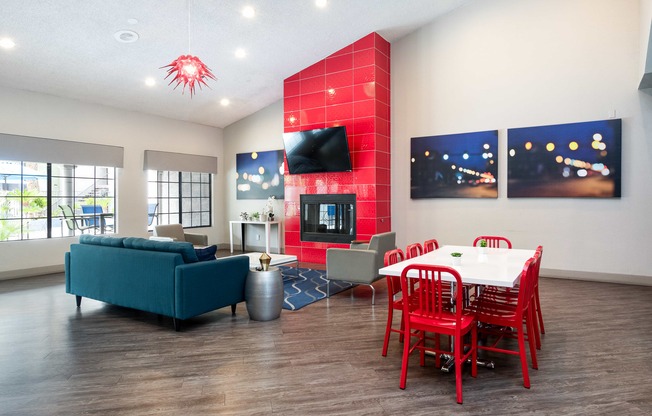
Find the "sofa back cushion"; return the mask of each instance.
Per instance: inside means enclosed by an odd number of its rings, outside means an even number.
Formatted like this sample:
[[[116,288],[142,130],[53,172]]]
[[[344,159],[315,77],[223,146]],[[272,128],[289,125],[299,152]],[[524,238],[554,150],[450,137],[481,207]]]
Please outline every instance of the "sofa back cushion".
[[[98,235],[82,234],[79,240],[80,244],[85,244],[106,246],[115,247],[123,247],[124,237],[115,237]]]
[[[185,263],[194,263],[199,260],[192,244],[187,242],[171,241],[173,242],[158,241],[141,238],[131,237],[124,238],[124,248],[143,250],[169,252],[177,253],[181,254]]]

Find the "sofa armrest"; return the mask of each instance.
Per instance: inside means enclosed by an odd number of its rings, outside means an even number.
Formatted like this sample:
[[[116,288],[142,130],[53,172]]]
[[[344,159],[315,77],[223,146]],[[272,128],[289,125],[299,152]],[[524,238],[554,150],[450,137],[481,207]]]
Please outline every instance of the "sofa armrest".
[[[204,234],[190,233],[184,233],[184,237],[186,241],[191,243],[194,245],[207,246],[208,244],[208,236]]]
[[[372,283],[379,278],[377,264],[376,260],[378,255],[376,251],[372,250],[341,249],[337,248],[329,248],[327,251],[327,278],[330,280],[340,280],[350,282],[366,284]]]
[[[244,291],[246,279],[249,271],[249,258],[245,256],[234,256],[215,260],[180,265],[175,268],[175,318],[185,319],[244,301]]]

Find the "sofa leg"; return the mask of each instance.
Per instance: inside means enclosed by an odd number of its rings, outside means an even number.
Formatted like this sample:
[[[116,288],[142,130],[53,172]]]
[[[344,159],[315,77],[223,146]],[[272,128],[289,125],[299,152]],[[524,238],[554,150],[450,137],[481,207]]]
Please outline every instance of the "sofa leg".
[[[173,323],[175,330],[175,331],[179,332],[181,328],[181,320],[176,318],[173,318]]]
[[[236,308],[237,304],[232,304],[231,307],[232,315],[235,315],[236,313]]]
[[[76,306],[79,308],[81,304],[82,297],[76,295]]]

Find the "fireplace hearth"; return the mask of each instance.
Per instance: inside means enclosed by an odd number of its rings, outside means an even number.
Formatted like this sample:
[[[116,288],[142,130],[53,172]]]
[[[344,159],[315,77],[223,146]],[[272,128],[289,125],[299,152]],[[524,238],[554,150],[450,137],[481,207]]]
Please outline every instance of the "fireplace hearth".
[[[356,194],[304,194],[300,195],[301,237],[302,241],[341,243],[349,243],[356,239]]]

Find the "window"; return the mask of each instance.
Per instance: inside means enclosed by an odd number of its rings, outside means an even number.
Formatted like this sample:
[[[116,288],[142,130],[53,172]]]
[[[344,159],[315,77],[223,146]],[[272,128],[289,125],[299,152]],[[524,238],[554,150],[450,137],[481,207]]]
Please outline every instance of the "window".
[[[210,173],[148,170],[148,203],[151,207],[158,203],[157,215],[149,226],[150,231],[156,224],[168,224],[181,223],[184,228],[203,227],[208,227],[212,225],[211,221],[212,178]]]
[[[115,168],[109,167],[89,166],[36,162],[0,160],[0,241],[38,239],[64,237],[90,233],[96,234],[113,232],[115,209]]]

